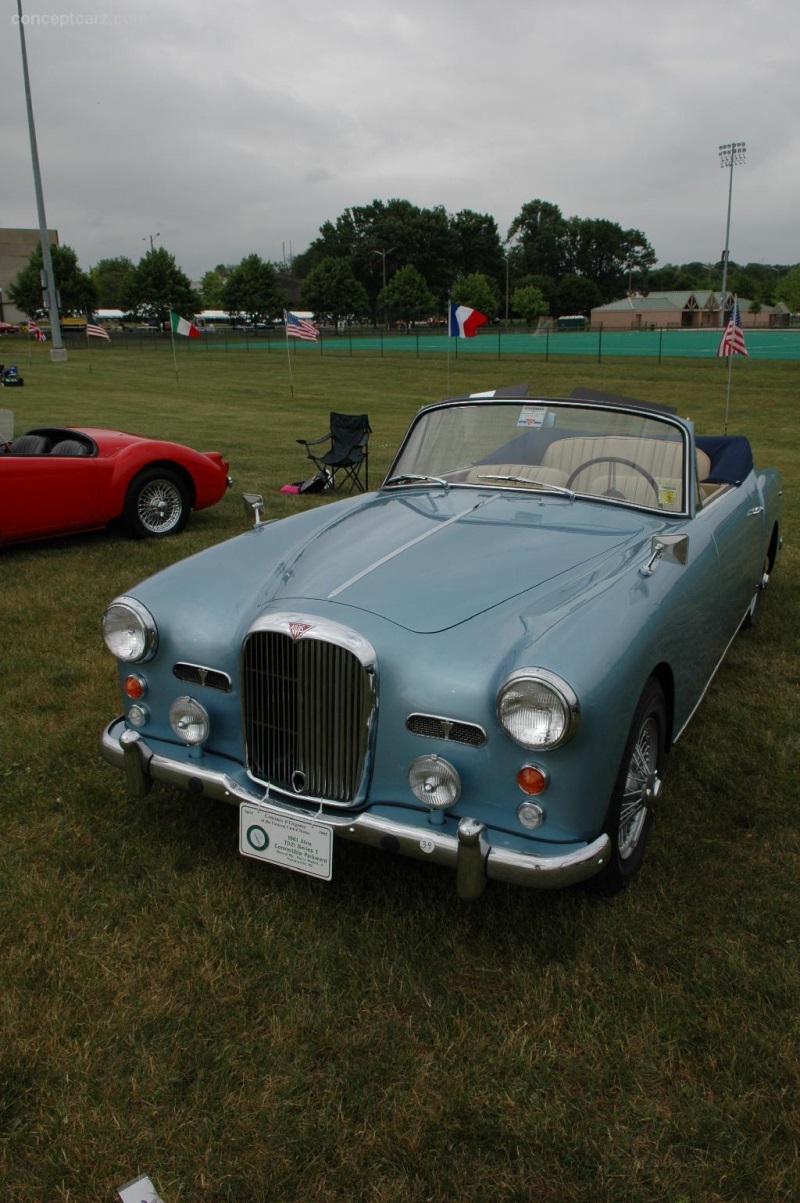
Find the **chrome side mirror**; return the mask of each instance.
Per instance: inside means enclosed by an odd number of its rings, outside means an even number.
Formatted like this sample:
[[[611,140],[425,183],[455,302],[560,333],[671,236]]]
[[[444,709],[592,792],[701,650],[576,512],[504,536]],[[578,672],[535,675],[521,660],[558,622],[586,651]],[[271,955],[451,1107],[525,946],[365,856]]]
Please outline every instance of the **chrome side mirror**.
[[[264,500],[262,495],[253,493],[244,493],[242,496],[245,512],[249,518],[252,512],[254,516],[254,525],[257,526],[264,522]]]
[[[652,576],[659,561],[663,559],[685,566],[688,561],[689,536],[685,534],[675,535],[663,534],[652,537],[650,557],[647,562],[639,568],[640,575],[647,577]]]

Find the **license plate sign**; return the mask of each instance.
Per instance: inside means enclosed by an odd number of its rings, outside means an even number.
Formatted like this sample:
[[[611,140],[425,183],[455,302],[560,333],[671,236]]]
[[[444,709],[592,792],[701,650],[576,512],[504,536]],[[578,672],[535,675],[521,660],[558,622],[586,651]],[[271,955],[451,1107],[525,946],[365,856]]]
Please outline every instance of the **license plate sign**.
[[[332,879],[332,829],[322,824],[294,817],[268,813],[257,807],[243,802],[240,808],[240,852],[244,855],[328,881]]]

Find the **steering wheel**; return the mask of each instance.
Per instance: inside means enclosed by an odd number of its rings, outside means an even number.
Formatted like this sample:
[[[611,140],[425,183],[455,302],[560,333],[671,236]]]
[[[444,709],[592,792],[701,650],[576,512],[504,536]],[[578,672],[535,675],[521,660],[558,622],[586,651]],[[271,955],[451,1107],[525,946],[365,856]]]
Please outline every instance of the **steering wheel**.
[[[571,474],[566,482],[565,487],[569,488],[580,473],[592,466],[602,463],[618,463],[631,468],[643,477],[652,488],[658,504],[659,498],[659,488],[655,479],[645,468],[633,461],[619,456],[600,456],[589,460],[579,465]]]

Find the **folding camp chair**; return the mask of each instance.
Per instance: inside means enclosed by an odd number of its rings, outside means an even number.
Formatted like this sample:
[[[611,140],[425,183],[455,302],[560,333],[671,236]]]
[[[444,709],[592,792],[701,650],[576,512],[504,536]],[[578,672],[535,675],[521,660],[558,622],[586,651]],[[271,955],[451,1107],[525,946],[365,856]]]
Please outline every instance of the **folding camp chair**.
[[[351,493],[354,489],[363,492],[368,489],[368,442],[371,431],[367,414],[353,415],[330,412],[330,429],[326,434],[314,440],[296,439],[298,443],[305,446],[307,455],[315,465],[318,471],[327,475],[330,481],[330,488],[337,492],[341,492],[349,481]],[[330,442],[330,449],[323,454],[315,452],[311,449]],[[361,477],[362,467],[364,475],[363,483]]]

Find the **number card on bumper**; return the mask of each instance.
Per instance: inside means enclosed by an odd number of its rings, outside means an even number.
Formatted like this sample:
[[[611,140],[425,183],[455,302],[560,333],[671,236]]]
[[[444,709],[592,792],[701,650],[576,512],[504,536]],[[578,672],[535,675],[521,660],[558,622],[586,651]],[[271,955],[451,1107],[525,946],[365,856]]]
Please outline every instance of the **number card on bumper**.
[[[292,816],[274,815],[244,802],[240,808],[240,852],[244,855],[325,880],[332,879],[332,829],[324,825]]]

